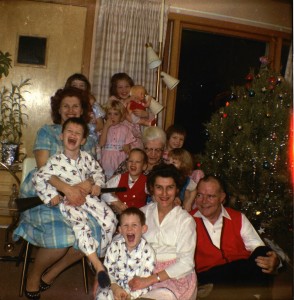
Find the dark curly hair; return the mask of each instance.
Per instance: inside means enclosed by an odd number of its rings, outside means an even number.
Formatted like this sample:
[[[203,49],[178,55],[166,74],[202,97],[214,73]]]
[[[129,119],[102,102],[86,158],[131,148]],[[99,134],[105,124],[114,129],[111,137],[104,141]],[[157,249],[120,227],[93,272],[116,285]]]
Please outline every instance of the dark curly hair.
[[[65,84],[64,88],[68,88],[72,86],[72,82],[75,80],[78,80],[84,82],[86,86],[86,90],[89,94],[91,90],[91,85],[89,81],[86,76],[80,73],[76,73],[68,77],[68,78]]]
[[[66,97],[77,97],[80,101],[83,112],[81,116],[81,118],[83,118],[86,123],[88,123],[90,119],[89,112],[91,108],[90,106],[88,94],[87,92],[73,87],[69,87],[71,88],[66,88],[57,90],[54,96],[51,97],[51,114],[52,120],[54,124],[61,124],[61,116],[59,112],[60,107],[62,100]]]
[[[127,81],[129,83],[130,87],[134,86],[134,82],[133,80],[128,74],[124,73],[116,73],[111,77],[110,84],[110,96],[118,96],[117,93],[117,85],[118,81],[123,80]]]
[[[147,187],[150,194],[152,195],[155,182],[157,177],[169,178],[173,179],[176,185],[177,189],[181,190],[184,185],[185,181],[185,178],[181,173],[174,165],[162,163],[163,164],[155,165],[152,170],[148,175],[147,178]]]

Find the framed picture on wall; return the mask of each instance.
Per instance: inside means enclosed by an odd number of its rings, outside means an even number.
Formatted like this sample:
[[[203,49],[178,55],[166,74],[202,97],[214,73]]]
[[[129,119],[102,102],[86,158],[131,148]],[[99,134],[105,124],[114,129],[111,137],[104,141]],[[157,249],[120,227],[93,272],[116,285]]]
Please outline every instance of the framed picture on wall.
[[[17,55],[16,64],[19,65],[30,65],[40,67],[46,67],[47,37],[33,36],[22,35],[18,35],[17,42]]]

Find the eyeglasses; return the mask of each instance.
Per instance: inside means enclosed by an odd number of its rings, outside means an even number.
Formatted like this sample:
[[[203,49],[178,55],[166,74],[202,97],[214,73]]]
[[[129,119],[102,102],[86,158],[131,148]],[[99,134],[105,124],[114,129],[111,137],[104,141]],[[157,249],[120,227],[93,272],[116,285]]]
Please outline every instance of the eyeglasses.
[[[160,154],[163,150],[163,148],[154,148],[156,149],[150,148],[145,148],[145,151],[147,154],[153,152],[157,154]]]

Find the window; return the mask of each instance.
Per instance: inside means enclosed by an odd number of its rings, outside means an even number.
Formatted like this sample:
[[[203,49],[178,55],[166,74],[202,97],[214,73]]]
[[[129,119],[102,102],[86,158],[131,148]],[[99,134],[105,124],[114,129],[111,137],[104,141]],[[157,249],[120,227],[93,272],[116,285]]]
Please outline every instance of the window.
[[[272,60],[272,67],[283,72],[287,59],[291,35],[279,32],[248,26],[220,21],[214,21],[202,18],[183,16],[171,13],[168,31],[168,39],[165,46],[163,69],[168,71],[171,75],[180,78],[180,83],[175,91],[167,91],[167,95],[164,99],[166,108],[165,128],[174,123],[182,124],[186,129],[188,134],[186,139],[185,148],[193,153],[203,152],[206,138],[203,123],[208,122],[212,113],[218,108],[224,104],[230,95],[230,88],[234,85],[244,85],[245,77],[249,72],[250,66],[257,71],[260,65],[259,56],[268,55]]]

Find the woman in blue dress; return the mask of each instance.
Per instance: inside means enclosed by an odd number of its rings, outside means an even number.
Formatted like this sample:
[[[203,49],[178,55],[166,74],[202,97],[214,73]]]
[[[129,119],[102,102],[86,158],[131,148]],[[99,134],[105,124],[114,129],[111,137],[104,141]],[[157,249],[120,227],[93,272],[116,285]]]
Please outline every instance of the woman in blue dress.
[[[58,207],[49,207],[45,205],[41,205],[25,211],[21,214],[19,224],[13,235],[15,241],[21,237],[34,245],[39,247],[36,254],[34,262],[28,275],[25,293],[26,297],[30,299],[40,299],[40,291],[43,291],[50,287],[52,283],[59,274],[69,266],[82,258],[83,254],[75,248],[75,237],[73,231],[65,222]],[[55,95],[51,98],[51,114],[54,125],[45,125],[38,131],[33,150],[38,169],[44,165],[49,157],[63,151],[62,142],[59,137],[61,133],[62,124],[70,117],[83,117],[87,123],[89,120],[89,104],[88,93],[76,88],[66,88],[57,91]],[[91,181],[86,181],[73,187],[61,182],[58,178],[52,177],[49,182],[58,190],[64,194],[71,205],[76,206],[83,204],[91,186]],[[31,181],[34,170],[26,178],[21,186],[20,197],[26,197],[37,196]],[[97,240],[100,240],[101,234],[99,224],[89,215],[89,221],[91,229]],[[95,141],[90,136],[82,149],[95,156]]]

